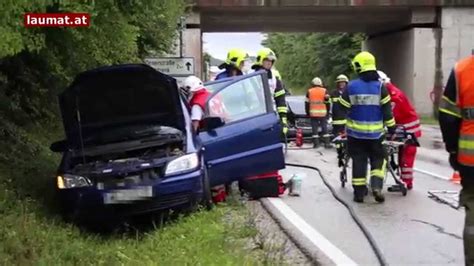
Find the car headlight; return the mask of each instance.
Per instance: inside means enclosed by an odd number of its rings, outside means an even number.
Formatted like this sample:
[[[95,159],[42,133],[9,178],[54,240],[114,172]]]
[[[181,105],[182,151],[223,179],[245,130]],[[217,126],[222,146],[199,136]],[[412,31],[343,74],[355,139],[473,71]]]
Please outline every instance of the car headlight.
[[[193,153],[191,154],[185,155],[171,161],[167,164],[166,168],[165,175],[170,175],[188,171],[195,169],[199,166],[199,159],[197,153]]]
[[[81,176],[69,174],[62,174],[64,175],[57,176],[57,187],[60,189],[65,189],[83,187],[92,186],[91,182],[88,178]]]

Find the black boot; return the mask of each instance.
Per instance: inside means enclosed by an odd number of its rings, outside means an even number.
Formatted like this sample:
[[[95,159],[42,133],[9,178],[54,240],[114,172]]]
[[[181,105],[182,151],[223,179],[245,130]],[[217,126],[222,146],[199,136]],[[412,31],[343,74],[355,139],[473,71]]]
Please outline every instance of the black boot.
[[[313,148],[318,148],[319,146],[319,140],[317,139],[313,139]]]
[[[367,194],[367,190],[368,191],[366,186],[356,186],[358,187],[354,187],[354,201],[358,203],[362,203],[364,202],[364,198]]]
[[[382,203],[385,201],[385,198],[383,194],[381,189],[379,188],[374,188],[372,191],[374,197],[377,202]]]

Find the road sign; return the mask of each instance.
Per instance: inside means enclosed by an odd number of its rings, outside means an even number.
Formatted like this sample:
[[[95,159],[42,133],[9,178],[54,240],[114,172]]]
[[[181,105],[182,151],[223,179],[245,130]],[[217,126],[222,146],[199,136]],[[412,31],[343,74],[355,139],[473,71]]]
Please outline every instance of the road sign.
[[[182,58],[170,57],[168,58],[149,58],[145,59],[145,63],[149,65],[159,71],[165,74],[172,76],[185,76],[194,75],[195,71],[194,70],[194,57],[184,57]]]

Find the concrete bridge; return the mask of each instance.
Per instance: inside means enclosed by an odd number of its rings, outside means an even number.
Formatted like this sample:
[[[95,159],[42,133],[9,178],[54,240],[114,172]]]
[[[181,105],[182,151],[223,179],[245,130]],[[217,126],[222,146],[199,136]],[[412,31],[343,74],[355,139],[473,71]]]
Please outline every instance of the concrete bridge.
[[[191,0],[192,10],[186,21],[187,25],[184,35],[184,55],[196,57],[197,74],[201,73],[202,42],[201,35],[205,32],[361,32],[367,34],[367,39],[361,47],[374,53],[378,61],[378,67],[390,75],[393,81],[405,90],[417,107],[420,114],[430,114],[432,110],[431,91],[440,92],[447,79],[450,70],[458,59],[470,55],[474,47],[474,0],[268,0]]]

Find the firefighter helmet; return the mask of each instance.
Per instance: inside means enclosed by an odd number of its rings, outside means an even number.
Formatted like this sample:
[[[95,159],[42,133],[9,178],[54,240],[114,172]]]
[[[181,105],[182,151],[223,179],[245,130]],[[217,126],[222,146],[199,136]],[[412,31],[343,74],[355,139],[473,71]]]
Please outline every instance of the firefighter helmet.
[[[321,86],[323,85],[322,81],[319,77],[315,77],[314,79],[313,77],[312,84],[315,86]]]
[[[256,65],[262,65],[264,60],[269,60],[273,62],[274,64],[277,59],[276,55],[273,50],[272,50],[268,48],[262,48],[262,49],[258,51],[256,61],[257,59]]]
[[[356,55],[352,61],[352,66],[356,73],[361,73],[369,71],[375,71],[376,69],[376,61],[374,56],[370,53],[366,51],[363,51]]]
[[[226,64],[232,65],[238,68],[239,70],[243,66],[242,63],[243,62],[248,59],[248,54],[242,49],[236,48],[232,48],[234,49],[229,50],[227,54]]]
[[[340,82],[344,82],[348,83],[349,81],[348,77],[346,75],[342,74],[341,74],[339,75],[338,75],[336,79],[336,83]]]

